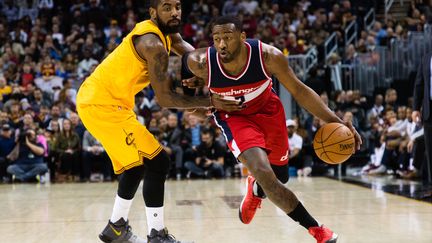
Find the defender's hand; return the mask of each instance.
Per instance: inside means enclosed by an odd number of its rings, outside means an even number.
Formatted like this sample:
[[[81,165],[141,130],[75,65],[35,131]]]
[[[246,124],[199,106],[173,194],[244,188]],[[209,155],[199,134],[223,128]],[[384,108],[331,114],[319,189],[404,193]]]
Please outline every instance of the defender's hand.
[[[197,77],[193,77],[191,78],[182,80],[182,85],[192,89],[195,88],[200,88],[204,86],[205,86],[205,84],[204,80]]]
[[[360,147],[362,143],[362,140],[360,135],[356,130],[352,124],[352,122],[350,121],[346,122],[344,122],[344,126],[345,124],[351,131],[354,135],[355,140],[355,144],[356,150],[360,150]],[[354,152],[355,154],[355,151]]]
[[[246,106],[241,104],[241,101],[232,101],[223,99],[223,96],[218,95],[216,94],[212,94],[210,98],[211,98],[211,102],[215,109],[230,112],[239,111],[246,107]]]

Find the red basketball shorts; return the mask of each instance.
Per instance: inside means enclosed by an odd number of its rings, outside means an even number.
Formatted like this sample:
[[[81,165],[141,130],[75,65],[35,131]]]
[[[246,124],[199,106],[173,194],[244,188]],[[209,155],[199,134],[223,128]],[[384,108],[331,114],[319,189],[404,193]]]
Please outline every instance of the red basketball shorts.
[[[236,158],[243,152],[254,147],[259,147],[266,150],[270,163],[274,165],[286,165],[288,162],[288,152],[289,150],[287,130],[285,120],[285,115],[283,106],[279,98],[274,93],[266,102],[258,112],[249,115],[233,114],[218,111],[213,114],[216,123],[223,133],[230,149]]]

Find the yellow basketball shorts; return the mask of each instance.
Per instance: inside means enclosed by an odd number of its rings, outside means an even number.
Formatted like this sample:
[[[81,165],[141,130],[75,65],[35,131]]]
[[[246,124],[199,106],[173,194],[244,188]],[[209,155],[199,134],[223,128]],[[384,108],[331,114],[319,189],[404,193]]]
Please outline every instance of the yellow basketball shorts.
[[[115,173],[120,174],[126,170],[143,164],[144,157],[150,159],[154,158],[162,149],[162,147],[152,134],[136,119],[136,114],[131,110],[127,108],[119,106],[103,105],[92,105],[82,104],[77,107],[78,113],[84,125],[87,129],[103,146],[111,159]]]

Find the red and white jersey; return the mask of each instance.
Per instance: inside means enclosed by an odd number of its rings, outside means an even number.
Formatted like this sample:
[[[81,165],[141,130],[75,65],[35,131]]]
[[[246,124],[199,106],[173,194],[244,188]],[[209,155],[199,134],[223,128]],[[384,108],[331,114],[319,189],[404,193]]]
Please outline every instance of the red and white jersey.
[[[272,91],[272,81],[271,77],[266,71],[262,54],[262,44],[259,40],[253,39],[247,39],[245,42],[248,52],[247,63],[241,73],[237,76],[229,75],[224,69],[221,63],[218,53],[214,47],[209,47],[207,53],[207,61],[209,74],[208,79],[208,87],[211,93],[214,93],[222,96],[228,100],[239,100],[246,104],[246,108],[239,112],[234,112],[237,114],[252,114],[258,112],[262,106],[263,107],[270,96]]]

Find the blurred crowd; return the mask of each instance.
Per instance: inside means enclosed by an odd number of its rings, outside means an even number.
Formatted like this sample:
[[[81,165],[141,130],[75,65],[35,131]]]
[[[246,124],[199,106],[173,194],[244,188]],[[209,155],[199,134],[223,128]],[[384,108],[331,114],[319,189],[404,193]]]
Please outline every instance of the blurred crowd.
[[[147,1],[135,0],[74,0],[70,1],[50,0],[0,0],[0,178],[4,181],[46,181],[48,173],[51,181],[110,181],[115,179],[109,159],[100,143],[89,134],[80,121],[75,108],[76,94],[81,83],[94,69],[121,41],[133,27],[147,16]],[[342,47],[344,29],[352,20],[360,23],[359,40],[356,45],[351,45],[339,52],[345,62],[350,62],[358,52],[365,52],[377,45],[387,45],[391,38],[405,38],[408,30],[421,30],[424,24],[431,20],[431,4],[424,1],[413,1],[410,12],[405,20],[399,22],[391,17],[384,22],[376,22],[372,30],[366,31],[362,25],[365,14],[373,7],[378,8],[381,1],[313,0],[231,0],[227,1],[209,0],[183,1],[183,26],[181,31],[183,38],[197,48],[211,45],[210,24],[213,19],[222,14],[233,14],[241,18],[247,36],[276,46],[287,55],[304,54],[311,46],[317,46],[321,56],[323,45],[330,33],[336,32]],[[415,171],[410,141],[414,126],[410,120],[410,105],[397,106],[395,90],[389,90],[374,97],[363,97],[359,91],[334,91],[324,74],[314,68],[308,84],[318,92],[334,111],[346,120],[351,119],[367,141],[361,148],[365,158],[374,155],[370,168],[364,168],[365,173],[384,173],[393,168],[403,175]],[[240,175],[241,169],[227,148],[224,137],[211,119],[204,119],[186,112],[161,108],[150,86],[137,95],[135,110],[139,121],[144,124],[158,139],[171,156],[173,162],[170,176],[174,178],[220,178]],[[311,146],[312,136],[322,123],[314,117],[300,117],[287,121],[292,152],[290,157],[298,175],[323,174],[330,168],[317,159]],[[169,69],[178,91],[182,93],[179,59],[172,56]],[[402,123],[406,132],[398,126]]]

